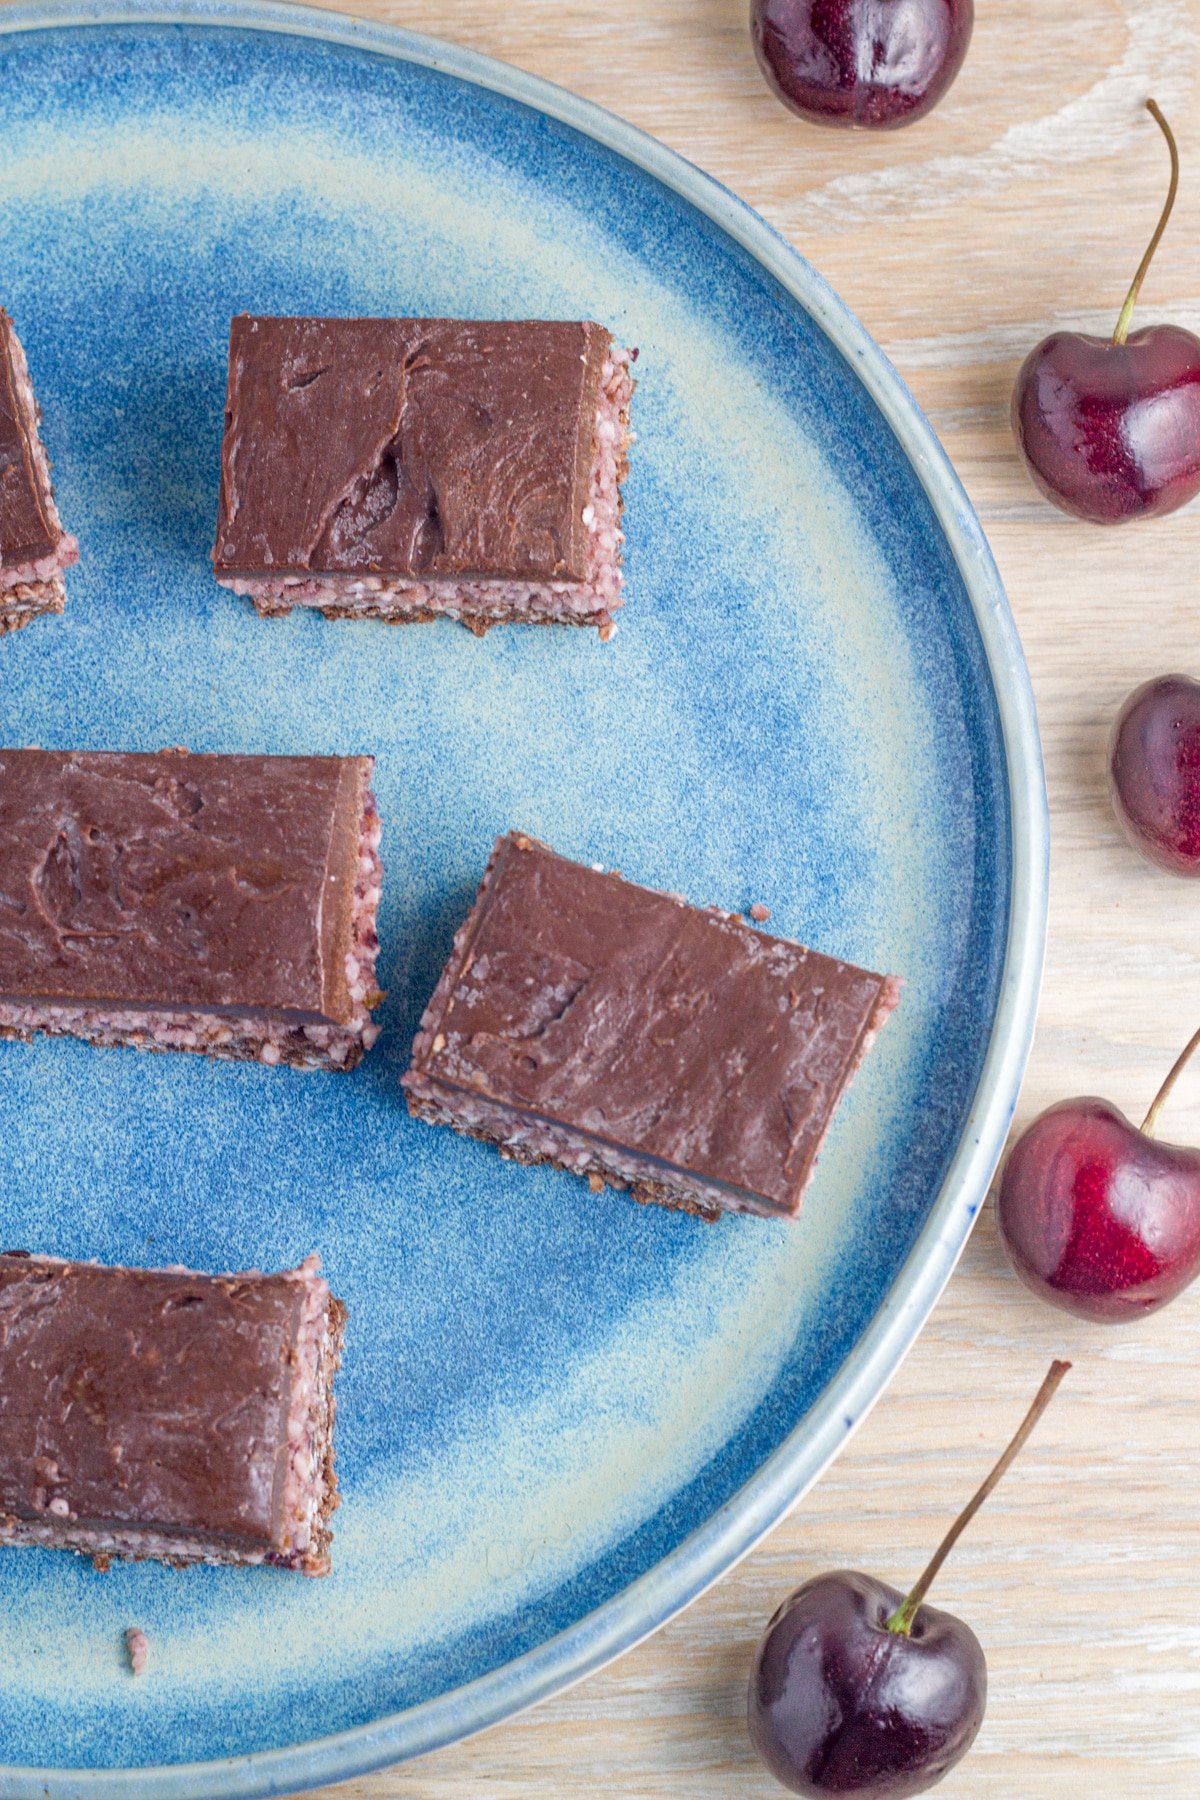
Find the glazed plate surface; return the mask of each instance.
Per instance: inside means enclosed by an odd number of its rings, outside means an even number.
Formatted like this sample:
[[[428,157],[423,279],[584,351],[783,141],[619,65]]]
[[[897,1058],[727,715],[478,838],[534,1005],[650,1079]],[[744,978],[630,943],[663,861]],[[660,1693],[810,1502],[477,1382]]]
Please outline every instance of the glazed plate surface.
[[[1019,648],[986,545],[950,470],[898,378],[817,276],[732,197],[630,128],[531,78],[422,39],[292,7],[6,8],[0,45],[6,123],[0,185],[0,295],[27,347],[64,520],[83,546],[65,615],[0,641],[0,743],[65,747],[375,754],[384,834],[381,1043],[347,1078],[47,1043],[0,1045],[0,1235],[5,1246],[113,1262],[281,1269],[315,1249],[350,1314],[337,1439],[342,1491],[332,1577],[91,1564],[34,1550],[0,1554],[0,1794],[249,1795],[340,1777],[443,1742],[564,1685],[659,1624],[758,1538],[835,1453],[903,1355],[960,1250],[1004,1137],[1031,1032],[1044,926],[1046,830],[1036,730]],[[903,999],[838,1115],[798,1226],[730,1218],[716,1227],[631,1202],[410,1121],[398,1086],[414,1029],[497,834],[511,827],[699,902],[771,908],[770,929],[905,979]],[[211,579],[228,322],[239,312],[597,318],[640,351],[627,508],[627,605],[610,645],[586,631],[328,623],[312,613],[266,623]],[[126,1626],[148,1633],[151,1672],[134,1682],[122,1652]]]

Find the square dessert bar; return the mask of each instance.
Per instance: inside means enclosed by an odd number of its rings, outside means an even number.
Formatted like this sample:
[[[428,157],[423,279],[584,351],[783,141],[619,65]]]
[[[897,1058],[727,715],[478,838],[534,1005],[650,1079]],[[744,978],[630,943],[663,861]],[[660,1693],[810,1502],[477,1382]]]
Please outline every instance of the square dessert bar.
[[[394,624],[451,616],[480,634],[499,621],[593,625],[607,638],[621,601],[619,484],[626,476],[631,355],[595,323],[239,317],[232,320],[214,571],[218,582],[252,599],[261,616],[284,614],[296,605],[320,608],[327,618],[378,617]]]
[[[49,464],[39,433],[40,412],[35,399],[24,352],[8,314],[0,308],[0,635],[24,626],[41,614],[61,614],[66,600],[63,571],[78,561],[78,542],[63,531],[54,498]]]
[[[737,916],[698,907],[562,858],[536,840],[513,834],[498,840],[478,895],[421,1022],[404,1085],[413,1115],[489,1141],[520,1162],[548,1162],[588,1177],[592,1186],[630,1187],[635,1197],[716,1219],[723,1209],[794,1218],[839,1099],[897,999],[899,983],[753,929]]]
[[[380,826],[370,785],[370,757],[189,755],[185,750],[146,754],[0,749],[0,1037],[28,1038],[35,1032],[71,1034],[101,1045],[128,1044],[312,1068],[351,1069],[379,1035],[369,1013],[380,997],[374,988],[375,920],[381,885]]]
[[[110,1557],[232,1564],[271,1564],[318,1576],[329,1571],[329,1517],[338,1504],[333,1451],[333,1377],[340,1363],[345,1309],[318,1274],[317,1256],[285,1274],[203,1275],[181,1269],[151,1270],[110,1267],[11,1252],[0,1255],[0,1543],[74,1549],[106,1566]]]

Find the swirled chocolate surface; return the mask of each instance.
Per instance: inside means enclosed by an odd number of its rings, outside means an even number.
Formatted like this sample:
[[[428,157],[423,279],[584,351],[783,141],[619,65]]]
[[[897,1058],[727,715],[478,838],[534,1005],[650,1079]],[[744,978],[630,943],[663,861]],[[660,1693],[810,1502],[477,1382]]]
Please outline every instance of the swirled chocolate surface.
[[[239,317],[232,321],[214,569],[222,576],[290,572],[399,574],[581,580],[587,575],[586,506],[600,377],[611,334],[594,323]]]
[[[7,1000],[81,1000],[139,1008],[262,1012],[347,1023],[355,1016],[345,965],[351,941],[359,830],[371,759],[0,750],[0,998]]]
[[[287,1461],[290,1366],[306,1295],[305,1282],[288,1276],[206,1276],[183,1271],[110,1268],[9,1254],[0,1255],[0,1512],[68,1531],[75,1525],[128,1525],[271,1545],[276,1538]]]

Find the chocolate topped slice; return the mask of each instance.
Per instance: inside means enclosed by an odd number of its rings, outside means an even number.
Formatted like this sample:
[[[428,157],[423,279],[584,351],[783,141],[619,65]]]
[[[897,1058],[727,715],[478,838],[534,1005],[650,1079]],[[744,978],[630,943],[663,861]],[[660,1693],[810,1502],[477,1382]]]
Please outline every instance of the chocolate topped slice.
[[[897,996],[896,982],[753,929],[738,917],[704,909],[566,860],[528,837],[499,839],[479,894],[421,1023],[405,1084],[413,1114],[496,1142],[519,1161],[547,1161],[633,1190],[636,1197],[715,1216],[723,1209],[794,1217],[837,1103]]]
[[[78,543],[63,531],[55,503],[48,461],[38,433],[39,417],[24,352],[8,314],[0,308],[0,635],[23,626],[40,613],[61,613],[66,600],[62,571],[78,560]]]
[[[28,1036],[35,1030],[73,1033],[99,1043],[123,1042],[318,1067],[352,1067],[377,1034],[367,1010],[374,1003],[375,913],[380,894],[379,823],[370,789],[371,759],[0,750],[0,1035]]]
[[[15,334],[10,317],[0,308],[0,343],[3,347],[0,386],[0,550],[5,564],[17,565],[34,562],[53,553],[62,533],[50,513],[49,497],[42,488],[34,458],[33,443],[36,422],[32,422],[18,392],[15,356]]]
[[[328,1571],[329,1516],[337,1503],[333,1463],[333,1376],[340,1360],[344,1310],[317,1273],[317,1258],[286,1274],[201,1275],[184,1270],[112,1268],[9,1253],[0,1256],[0,1543],[70,1547],[97,1557],[160,1558],[174,1562],[271,1563],[318,1576]]]
[[[379,616],[398,622],[446,613],[482,630],[499,619],[528,618],[608,626],[619,599],[619,483],[626,469],[629,356],[595,323],[238,317],[231,324],[226,419],[214,568],[218,581],[252,597],[262,613],[286,611],[294,604],[318,606],[331,616]]]

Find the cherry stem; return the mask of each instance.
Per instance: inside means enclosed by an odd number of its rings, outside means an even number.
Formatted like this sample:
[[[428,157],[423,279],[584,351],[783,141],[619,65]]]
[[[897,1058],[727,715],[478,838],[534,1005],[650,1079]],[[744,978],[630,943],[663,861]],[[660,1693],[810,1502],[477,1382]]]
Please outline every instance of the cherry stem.
[[[1137,271],[1119,316],[1112,340],[1113,345],[1123,345],[1126,340],[1141,287],[1168,222],[1175,202],[1179,176],[1179,160],[1177,146],[1171,129],[1154,99],[1147,99],[1146,106],[1165,136],[1171,159],[1171,174],[1168,196],[1157,226]]]
[[[1026,1416],[999,1460],[949,1530],[918,1580],[898,1609],[887,1621],[887,1630],[908,1636],[917,1612],[942,1565],[968,1524],[1004,1475],[1021,1450],[1071,1366],[1071,1362],[1055,1360],[1052,1364]]]
[[[1189,1041],[1171,1068],[1154,1099],[1140,1128],[1143,1135],[1154,1138],[1160,1115],[1180,1075],[1196,1049],[1200,1044],[1200,1029]]]

